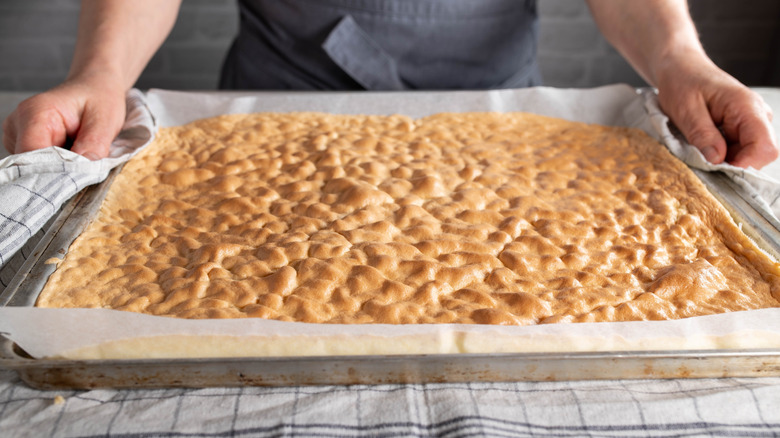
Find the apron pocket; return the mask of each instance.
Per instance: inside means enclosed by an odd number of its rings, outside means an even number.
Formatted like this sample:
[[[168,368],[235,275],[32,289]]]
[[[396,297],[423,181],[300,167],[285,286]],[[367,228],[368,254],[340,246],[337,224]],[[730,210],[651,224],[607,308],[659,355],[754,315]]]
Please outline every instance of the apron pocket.
[[[346,15],[339,22],[321,46],[334,62],[359,84],[368,90],[378,91],[407,89],[400,78],[395,60],[382,49],[355,21],[350,15]]]

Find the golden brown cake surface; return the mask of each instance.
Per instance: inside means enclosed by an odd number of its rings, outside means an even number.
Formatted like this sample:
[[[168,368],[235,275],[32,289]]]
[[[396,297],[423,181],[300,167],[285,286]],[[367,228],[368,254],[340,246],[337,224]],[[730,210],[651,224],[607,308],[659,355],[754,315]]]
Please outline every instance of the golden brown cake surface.
[[[522,113],[440,114],[417,120],[401,116],[351,116],[310,113],[268,114],[222,116],[160,131],[156,142],[128,163],[115,181],[96,221],[77,239],[39,297],[38,307],[100,307],[188,318],[259,317],[278,320],[333,323],[469,323],[502,324],[673,319],[739,310],[778,307],[779,268],[744,236],[695,176],[662,146],[638,130],[589,125]]]

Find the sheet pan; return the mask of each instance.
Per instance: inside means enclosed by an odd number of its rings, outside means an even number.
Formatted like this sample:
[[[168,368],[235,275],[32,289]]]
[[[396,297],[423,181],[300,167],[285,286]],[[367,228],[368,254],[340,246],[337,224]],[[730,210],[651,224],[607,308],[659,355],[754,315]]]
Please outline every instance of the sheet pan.
[[[16,370],[29,385],[45,388],[193,386],[384,383],[397,382],[431,382],[597,379],[746,376],[780,375],[780,348],[624,351],[551,353],[503,353],[416,355],[388,355],[307,357],[96,360],[34,359],[7,339],[0,342],[0,365]],[[110,184],[110,177],[107,182],[86,190],[67,205],[13,282],[0,297],[0,306],[32,306],[40,288],[54,267],[46,261],[61,254],[89,221]],[[762,212],[737,194],[737,190],[730,181],[715,174],[698,173],[715,195],[724,202],[746,232],[770,255],[780,259],[780,228],[775,218]]]

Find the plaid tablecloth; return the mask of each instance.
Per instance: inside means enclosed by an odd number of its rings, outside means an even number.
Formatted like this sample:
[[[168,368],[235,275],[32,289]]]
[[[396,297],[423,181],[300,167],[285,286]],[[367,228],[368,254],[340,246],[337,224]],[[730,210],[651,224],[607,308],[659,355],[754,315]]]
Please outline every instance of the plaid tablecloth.
[[[332,437],[369,436],[433,436],[456,437],[481,436],[515,437],[746,436],[780,436],[780,378],[625,381],[542,382],[308,387],[60,391],[38,391],[23,385],[12,372],[0,370],[0,437],[154,437],[303,436]]]

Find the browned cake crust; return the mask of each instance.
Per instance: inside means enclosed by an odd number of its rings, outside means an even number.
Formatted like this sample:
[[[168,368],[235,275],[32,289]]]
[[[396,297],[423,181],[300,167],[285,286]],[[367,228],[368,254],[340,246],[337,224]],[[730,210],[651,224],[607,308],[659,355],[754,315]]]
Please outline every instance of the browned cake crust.
[[[331,323],[451,323],[524,324],[595,321],[660,320],[777,306],[779,266],[758,250],[693,174],[661,145],[638,130],[589,125],[522,113],[441,114],[423,118],[270,113],[219,117],[161,130],[155,143],[127,164],[114,183],[97,220],[78,238],[38,299],[41,307],[101,307],[187,318],[259,317],[278,320]]]

